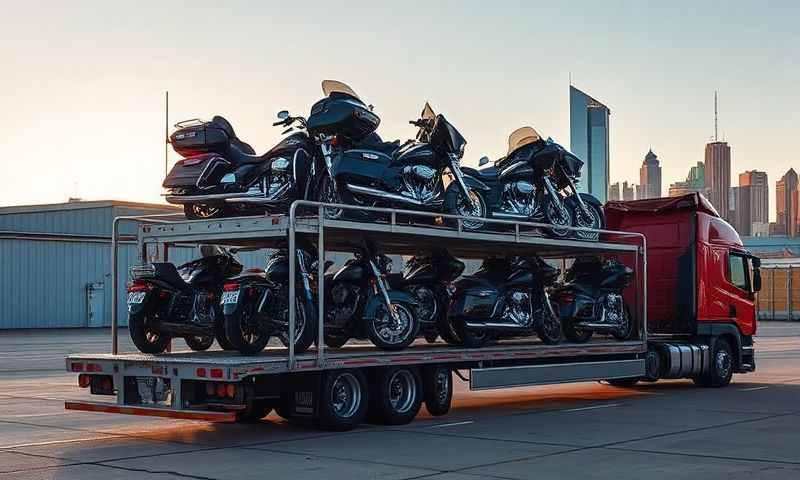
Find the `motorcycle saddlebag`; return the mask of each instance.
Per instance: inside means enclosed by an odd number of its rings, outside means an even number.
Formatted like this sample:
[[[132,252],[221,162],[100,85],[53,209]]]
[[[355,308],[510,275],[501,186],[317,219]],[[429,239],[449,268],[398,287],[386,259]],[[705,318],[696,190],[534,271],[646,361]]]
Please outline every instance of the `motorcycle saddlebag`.
[[[225,174],[231,172],[231,164],[226,160],[220,156],[212,153],[187,158],[177,162],[167,176],[162,185],[165,188],[180,188],[195,187],[200,188],[217,184]]]
[[[208,153],[213,153],[224,154],[229,146],[230,138],[227,132],[218,124],[211,122],[192,123],[184,122],[184,124],[178,124],[179,129],[174,132],[170,137],[170,142],[176,152],[184,157],[190,157],[201,154]]]

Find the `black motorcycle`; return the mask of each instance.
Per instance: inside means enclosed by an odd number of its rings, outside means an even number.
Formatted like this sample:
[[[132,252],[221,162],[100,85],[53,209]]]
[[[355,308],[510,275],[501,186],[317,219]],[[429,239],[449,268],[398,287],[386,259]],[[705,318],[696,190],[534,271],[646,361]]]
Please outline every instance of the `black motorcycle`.
[[[560,269],[550,266],[540,257],[526,257],[488,258],[476,273],[461,279],[455,283],[455,292],[448,311],[448,321],[452,332],[464,346],[472,348],[483,346],[494,338],[537,335],[545,344],[557,344],[562,340],[561,322],[554,303],[549,298],[548,287],[555,283],[560,273]]]
[[[271,336],[277,336],[285,347],[289,345],[289,265],[288,250],[284,248],[273,253],[268,260],[264,270],[252,269],[224,284],[221,303],[223,308],[225,331],[228,339],[237,350],[244,354],[255,354],[263,350],[268,343]],[[314,273],[316,266],[316,249],[309,243],[299,237],[295,255],[297,262],[295,296],[295,353],[302,353],[312,345],[316,337],[318,321],[316,298],[316,283]]]
[[[569,235],[570,231],[561,227],[577,227],[601,229],[606,225],[601,202],[590,194],[577,192],[576,183],[579,179],[583,162],[551,139],[543,140],[532,127],[523,127],[510,134],[508,154],[490,166],[477,170],[469,168],[463,169],[493,188],[488,196],[489,214],[492,218],[546,223],[554,226],[545,231],[552,236],[561,238]],[[598,232],[578,231],[574,235],[580,239],[595,240],[599,238]],[[481,166],[488,164],[488,158],[483,157],[480,162]]]
[[[351,338],[369,338],[373,344],[384,350],[400,350],[413,342],[419,331],[420,325],[416,314],[417,300],[409,293],[399,290],[390,290],[384,276],[391,272],[393,262],[386,255],[379,253],[371,242],[366,241],[356,247],[355,255],[334,273],[325,273],[325,345],[336,348],[341,347]]]
[[[242,272],[242,266],[232,253],[212,246],[200,246],[201,258],[179,266],[166,262],[151,263],[131,268],[132,281],[128,286],[129,331],[134,345],[144,353],[161,353],[166,349],[173,337],[183,337],[189,347],[197,351],[209,349],[215,338],[224,350],[234,349],[224,334],[222,309],[219,302],[224,281]]]
[[[416,313],[420,323],[420,330],[425,339],[429,342],[433,343],[440,334],[447,343],[456,343],[456,339],[449,334],[449,329],[446,324],[447,310],[451,296],[451,283],[463,273],[465,264],[453,256],[444,248],[439,248],[410,258],[406,263],[402,273],[387,275],[387,280],[392,289],[403,290],[411,294],[417,300]]]
[[[484,195],[490,188],[474,178],[462,173],[460,162],[466,141],[456,129],[442,114],[435,115],[427,104],[421,119],[409,122],[418,127],[417,140],[409,140],[400,146],[399,141],[384,142],[374,133],[381,121],[348,86],[338,82],[325,80],[322,85],[326,97],[315,104],[307,121],[308,133],[319,140],[326,170],[319,176],[315,197],[319,202],[371,206],[380,206],[431,211],[480,218],[487,216]],[[364,216],[337,208],[328,208],[325,212],[326,216],[335,219]],[[481,220],[463,221],[463,227],[468,230],[474,230],[484,226]],[[446,187],[444,177],[445,171],[449,171],[454,180]]]
[[[262,155],[257,156],[251,146],[238,139],[230,123],[222,117],[216,115],[210,122],[195,119],[175,124],[176,130],[170,137],[170,142],[176,152],[186,158],[177,162],[163,182],[166,202],[183,205],[186,216],[191,219],[212,218],[245,214],[249,212],[285,212],[292,200],[307,198],[314,172],[314,160],[315,144],[304,130],[305,125],[300,121],[298,130],[283,139],[274,147]],[[280,112],[280,120],[272,125],[286,125],[287,112]],[[294,127],[289,127],[283,134],[293,132]]]
[[[635,322],[622,294],[623,289],[630,285],[634,271],[613,258],[602,262],[598,257],[578,258],[565,275],[565,284],[556,289],[553,295],[560,307],[560,315],[563,325],[565,337],[574,342],[587,342],[594,332],[609,334],[620,340],[630,339],[635,331]]]

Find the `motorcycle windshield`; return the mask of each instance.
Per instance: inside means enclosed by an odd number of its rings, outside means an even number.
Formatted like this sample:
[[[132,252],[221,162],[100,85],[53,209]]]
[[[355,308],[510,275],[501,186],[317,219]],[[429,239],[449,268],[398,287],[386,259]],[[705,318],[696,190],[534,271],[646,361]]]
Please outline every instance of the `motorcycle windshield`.
[[[516,150],[524,146],[541,141],[542,139],[536,130],[529,126],[525,126],[513,131],[508,138],[508,150],[507,155],[511,155]]]
[[[435,112],[434,111],[428,102],[426,102],[424,106],[420,115],[420,119],[427,120],[433,120],[436,116]]]
[[[362,101],[357,94],[347,85],[341,82],[333,80],[322,80],[322,89],[325,96],[329,96],[333,93],[338,93],[345,94],[351,96],[360,101]]]

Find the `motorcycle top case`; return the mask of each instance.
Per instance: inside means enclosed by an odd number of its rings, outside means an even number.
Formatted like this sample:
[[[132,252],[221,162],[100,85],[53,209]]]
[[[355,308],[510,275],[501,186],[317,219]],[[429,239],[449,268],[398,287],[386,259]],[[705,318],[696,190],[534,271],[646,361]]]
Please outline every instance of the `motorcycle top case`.
[[[165,188],[183,188],[200,187],[216,184],[230,169],[229,163],[217,154],[212,153],[187,158],[177,162],[167,176],[162,185]]]
[[[205,122],[200,124],[189,125],[179,129],[170,136],[170,142],[174,150],[183,157],[190,157],[207,153],[213,153],[224,154],[229,146],[230,140],[228,133],[219,125],[209,122]]]
[[[338,93],[333,93],[328,97],[324,98],[313,105],[308,121],[308,131],[314,135],[318,134],[331,135],[340,135],[356,143],[360,142],[376,130],[380,122],[380,118],[369,110],[361,101],[349,95]]]

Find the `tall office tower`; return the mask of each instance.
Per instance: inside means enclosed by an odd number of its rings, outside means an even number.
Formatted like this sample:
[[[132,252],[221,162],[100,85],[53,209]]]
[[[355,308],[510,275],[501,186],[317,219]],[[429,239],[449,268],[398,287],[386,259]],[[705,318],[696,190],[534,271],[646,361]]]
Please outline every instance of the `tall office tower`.
[[[669,190],[669,196],[672,197],[682,196],[691,193],[702,193],[705,197],[707,194],[705,187],[705,171],[703,162],[697,162],[696,166],[691,167],[689,172],[685,181],[677,182],[670,185]]]
[[[655,198],[661,197],[661,168],[660,163],[656,154],[649,150],[645,156],[640,171],[640,183],[642,196],[639,197],[640,199]]]
[[[752,224],[751,218],[752,214],[751,191],[752,186],[739,186],[737,187],[731,187],[729,197],[729,212],[730,222],[740,235],[745,236],[751,236]]]
[[[730,185],[730,166],[731,162],[730,147],[727,142],[719,141],[718,134],[718,123],[717,94],[715,90],[714,100],[715,128],[713,141],[705,145],[705,184],[711,202],[723,219],[729,220],[728,196]]]
[[[609,124],[610,112],[609,108],[570,84],[570,147],[572,152],[585,163],[583,168],[581,181],[577,186],[579,191],[592,194],[605,204],[608,196],[609,176]]]
[[[759,223],[769,223],[769,206],[768,177],[766,172],[755,170],[749,170],[739,174],[739,187],[749,187],[750,193],[750,222],[754,224]]]
[[[776,202],[777,224],[781,226],[786,235],[793,237],[797,234],[797,198],[798,176],[794,169],[790,168],[776,183]]]

